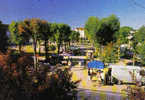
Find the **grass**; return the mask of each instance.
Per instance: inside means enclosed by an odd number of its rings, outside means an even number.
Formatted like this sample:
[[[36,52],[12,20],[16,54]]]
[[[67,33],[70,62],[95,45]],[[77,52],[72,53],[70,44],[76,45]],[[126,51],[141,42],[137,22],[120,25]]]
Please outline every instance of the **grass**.
[[[24,51],[28,53],[33,53],[34,51],[32,45],[26,45],[28,46],[24,46]]]

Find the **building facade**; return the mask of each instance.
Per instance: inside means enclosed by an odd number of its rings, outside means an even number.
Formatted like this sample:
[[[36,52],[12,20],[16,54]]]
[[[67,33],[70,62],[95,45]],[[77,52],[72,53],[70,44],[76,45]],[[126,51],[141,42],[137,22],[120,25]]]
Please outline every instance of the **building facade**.
[[[80,38],[85,38],[85,35],[84,28],[80,27],[79,27],[74,30],[80,33]]]

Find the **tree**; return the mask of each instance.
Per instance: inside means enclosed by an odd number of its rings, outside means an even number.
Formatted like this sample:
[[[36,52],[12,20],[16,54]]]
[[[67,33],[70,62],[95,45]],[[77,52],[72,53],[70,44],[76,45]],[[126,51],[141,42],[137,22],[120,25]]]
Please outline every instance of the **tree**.
[[[114,35],[117,34],[115,33],[119,31],[120,25],[119,19],[114,15],[112,15],[106,18],[101,19],[98,25],[96,35],[96,40],[97,40],[99,44],[103,45],[107,45],[109,43],[114,40]]]
[[[133,28],[126,26],[124,26],[119,29],[119,30],[114,36],[116,40],[115,39],[116,45],[118,48],[118,61],[120,58],[120,46],[123,44],[129,44],[130,39],[128,37],[132,36],[131,31],[133,31]],[[123,53],[122,55],[124,55]]]
[[[140,58],[142,64],[145,64],[144,60],[145,62],[145,50],[144,52],[145,48],[145,26],[143,26],[140,28],[139,29],[135,34],[135,38],[134,36],[136,43],[136,51]]]
[[[23,23],[24,22],[18,22],[12,21],[10,25],[9,24],[10,38],[11,42],[14,43],[19,46],[19,52],[21,52],[21,48],[23,44],[27,41],[28,41],[28,36],[25,34],[23,34],[23,29],[22,31]]]
[[[66,46],[68,42],[69,44],[70,39],[69,38],[71,34],[71,29],[69,25],[65,24],[63,24],[63,30],[65,31],[62,32],[63,36],[63,42],[62,46],[64,46],[64,50],[66,51]]]
[[[41,31],[40,37],[43,41],[44,39],[45,49],[45,56],[47,62],[48,59],[48,41],[51,35],[52,35],[50,30],[51,26],[51,24],[44,20],[42,20],[41,23],[40,31]]]
[[[95,38],[95,34],[96,34],[99,21],[100,20],[96,17],[94,16],[90,16],[92,17],[89,17],[85,24],[85,33],[89,40],[94,44],[96,39]]]
[[[145,66],[145,41],[141,43],[137,46],[137,52],[140,58],[140,60],[143,66],[144,64]]]
[[[34,56],[34,66],[37,71],[37,59],[36,55],[37,51],[36,52],[37,47],[37,43],[40,36],[39,32],[40,34],[40,21],[41,23],[40,19],[34,18],[30,19],[26,19],[23,21],[24,25],[20,27],[22,28],[21,29],[23,33],[24,34],[28,34],[29,36],[33,41]]]
[[[141,42],[145,41],[145,26],[143,26],[140,28],[139,29],[136,33],[135,36],[136,40],[138,43]]]
[[[79,41],[80,33],[75,31],[71,31],[71,33],[70,37],[69,37],[71,42],[73,43],[74,42],[78,42]]]
[[[69,37],[71,30],[70,32],[70,27],[66,24],[53,24],[52,26],[52,30],[55,34],[54,35],[54,40],[56,41],[58,49],[58,55],[60,52],[60,48],[63,43],[64,42],[68,41]]]
[[[118,36],[115,36],[118,38],[116,39],[120,41],[120,44],[127,44],[129,40],[128,38],[131,34],[131,31],[133,31],[133,28],[126,26],[124,26],[120,28],[118,34],[114,34]]]
[[[115,44],[111,43],[107,44],[104,48],[102,55],[101,53],[102,61],[105,63],[116,63],[117,59],[116,61],[117,57],[117,52],[116,54],[117,50],[115,46]]]
[[[32,67],[33,63],[33,59],[29,56],[25,54],[17,56],[17,58],[15,58],[10,52],[5,54],[0,53],[0,100],[49,100],[50,98],[53,100],[74,100],[73,95],[74,91],[76,93],[77,84],[79,81],[74,82],[74,81],[71,80],[72,75],[69,71],[68,69],[58,69],[56,66],[56,70],[53,71],[53,73],[50,73],[49,66],[46,66],[46,67],[42,65],[40,71],[37,72],[37,74],[33,72],[33,69],[29,69]]]
[[[6,52],[8,47],[8,37],[6,33],[7,31],[7,25],[2,24],[1,20],[0,23],[0,51],[2,52]]]

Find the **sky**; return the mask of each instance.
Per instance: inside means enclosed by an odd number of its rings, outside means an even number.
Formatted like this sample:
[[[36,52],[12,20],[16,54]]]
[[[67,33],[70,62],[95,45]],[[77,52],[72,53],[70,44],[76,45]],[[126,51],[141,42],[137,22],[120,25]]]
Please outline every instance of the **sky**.
[[[0,19],[3,23],[8,24],[10,24],[12,20],[13,21],[18,21],[23,20],[26,18],[38,18],[47,20],[48,22],[52,22],[69,24],[72,28],[79,27],[83,27],[89,16],[96,16],[100,18],[100,19],[108,16],[112,14],[115,14],[120,20],[121,26],[130,26],[136,29],[140,27],[145,24],[145,9],[142,8],[134,4],[134,1],[143,6],[145,6],[145,0],[0,0]]]

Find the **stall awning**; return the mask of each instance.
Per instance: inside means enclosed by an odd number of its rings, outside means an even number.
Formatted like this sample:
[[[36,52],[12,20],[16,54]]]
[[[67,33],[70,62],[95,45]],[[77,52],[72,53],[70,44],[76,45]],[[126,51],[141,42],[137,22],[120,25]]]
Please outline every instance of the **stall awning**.
[[[88,64],[88,68],[93,68],[100,69],[104,69],[104,63],[100,61],[92,60],[94,61],[89,62]]]

